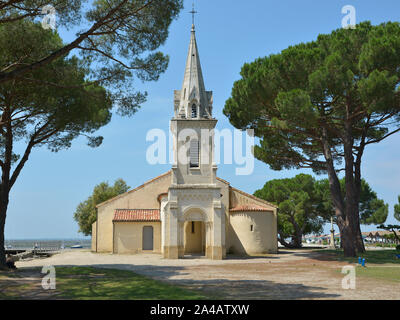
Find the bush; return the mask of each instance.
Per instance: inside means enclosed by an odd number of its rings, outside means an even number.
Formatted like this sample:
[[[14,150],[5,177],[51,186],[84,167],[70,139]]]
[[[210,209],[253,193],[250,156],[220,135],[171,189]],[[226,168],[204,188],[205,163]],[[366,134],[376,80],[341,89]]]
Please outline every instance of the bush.
[[[396,248],[397,251],[400,251],[400,245],[397,245]]]

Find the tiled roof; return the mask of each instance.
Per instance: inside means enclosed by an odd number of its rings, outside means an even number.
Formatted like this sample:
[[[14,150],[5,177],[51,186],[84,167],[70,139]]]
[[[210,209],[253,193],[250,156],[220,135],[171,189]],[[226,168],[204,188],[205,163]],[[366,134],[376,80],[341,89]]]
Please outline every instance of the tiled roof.
[[[378,231],[374,231],[366,232],[362,232],[362,235],[369,237],[371,234],[373,237],[378,236],[383,236],[389,234],[393,233],[392,232],[387,230],[382,230]]]
[[[229,185],[231,184],[227,181],[218,177],[215,178],[221,182],[225,183],[225,184]]]
[[[279,207],[271,203],[259,198],[255,196],[238,189],[233,187],[230,187],[231,189],[245,196],[253,199],[265,204],[274,208],[278,208]]]
[[[118,209],[116,210],[115,211],[113,221],[116,222],[131,222],[152,221],[154,222],[161,221],[160,214],[160,210],[156,209]]]
[[[235,207],[230,209],[230,212],[246,212],[244,211],[251,212],[258,212],[271,211],[271,209],[269,208],[254,204],[247,204],[245,205],[239,205]]]

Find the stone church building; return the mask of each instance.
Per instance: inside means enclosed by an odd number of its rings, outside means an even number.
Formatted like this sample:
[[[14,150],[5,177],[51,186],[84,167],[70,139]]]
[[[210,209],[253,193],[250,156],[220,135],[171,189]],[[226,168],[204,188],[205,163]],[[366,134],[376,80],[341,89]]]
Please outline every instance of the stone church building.
[[[212,131],[218,121],[212,117],[212,92],[205,90],[196,40],[194,26],[192,26],[190,43],[182,89],[174,93],[174,116],[170,123],[173,134],[175,160],[170,171],[147,182],[135,189],[102,203],[97,206],[97,220],[92,227],[92,250],[96,252],[109,252],[117,254],[132,254],[144,252],[157,253],[168,259],[176,259],[195,254],[204,256],[209,259],[223,259],[227,253],[242,254],[277,253],[277,208],[272,204],[232,187],[230,183],[216,176],[217,167],[213,161],[214,145],[213,137],[205,140],[190,135],[184,142],[178,139],[180,133],[188,129],[198,134],[205,129]],[[178,151],[183,142],[188,144],[187,161],[178,161]]]

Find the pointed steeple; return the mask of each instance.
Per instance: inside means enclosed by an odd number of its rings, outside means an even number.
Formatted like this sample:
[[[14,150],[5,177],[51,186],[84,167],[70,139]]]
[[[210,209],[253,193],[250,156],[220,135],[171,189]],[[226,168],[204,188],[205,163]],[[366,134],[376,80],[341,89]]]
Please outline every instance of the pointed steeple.
[[[191,31],[191,35],[183,83],[181,91],[175,91],[175,117],[192,119],[207,118],[211,118],[212,114],[212,92],[207,92],[205,89],[200,60],[195,33],[195,27],[193,23]]]

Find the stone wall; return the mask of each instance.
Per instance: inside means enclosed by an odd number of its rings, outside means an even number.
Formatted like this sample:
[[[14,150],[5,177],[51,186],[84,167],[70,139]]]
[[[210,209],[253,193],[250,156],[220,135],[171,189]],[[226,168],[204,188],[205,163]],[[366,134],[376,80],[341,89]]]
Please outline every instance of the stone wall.
[[[153,226],[153,244],[154,248],[153,253],[161,253],[161,222],[115,222],[114,225],[114,253],[119,254],[134,254],[142,252],[143,244],[143,228],[149,226]]]
[[[254,254],[273,253],[277,252],[277,245],[276,230],[274,230],[275,222],[274,212],[236,212],[231,214],[231,231],[230,229],[231,237],[230,247],[228,249],[229,253],[242,254]]]
[[[97,222],[94,222],[92,225],[92,230],[91,247],[91,251],[96,252],[97,238]]]
[[[116,209],[159,209],[160,205],[157,198],[161,194],[167,192],[170,185],[171,173],[169,172],[154,179],[135,189],[108,201],[102,204],[98,208],[98,217],[97,221],[98,225],[97,232],[97,252],[113,252],[113,217]]]
[[[247,254],[266,253],[275,253],[278,251],[277,234],[277,208],[271,204],[263,200],[239,190],[231,187],[230,190],[229,203],[230,209],[242,205],[256,205],[268,208],[271,211],[251,212],[229,212],[229,221],[226,244],[227,253]],[[250,230],[253,224],[253,231]]]

